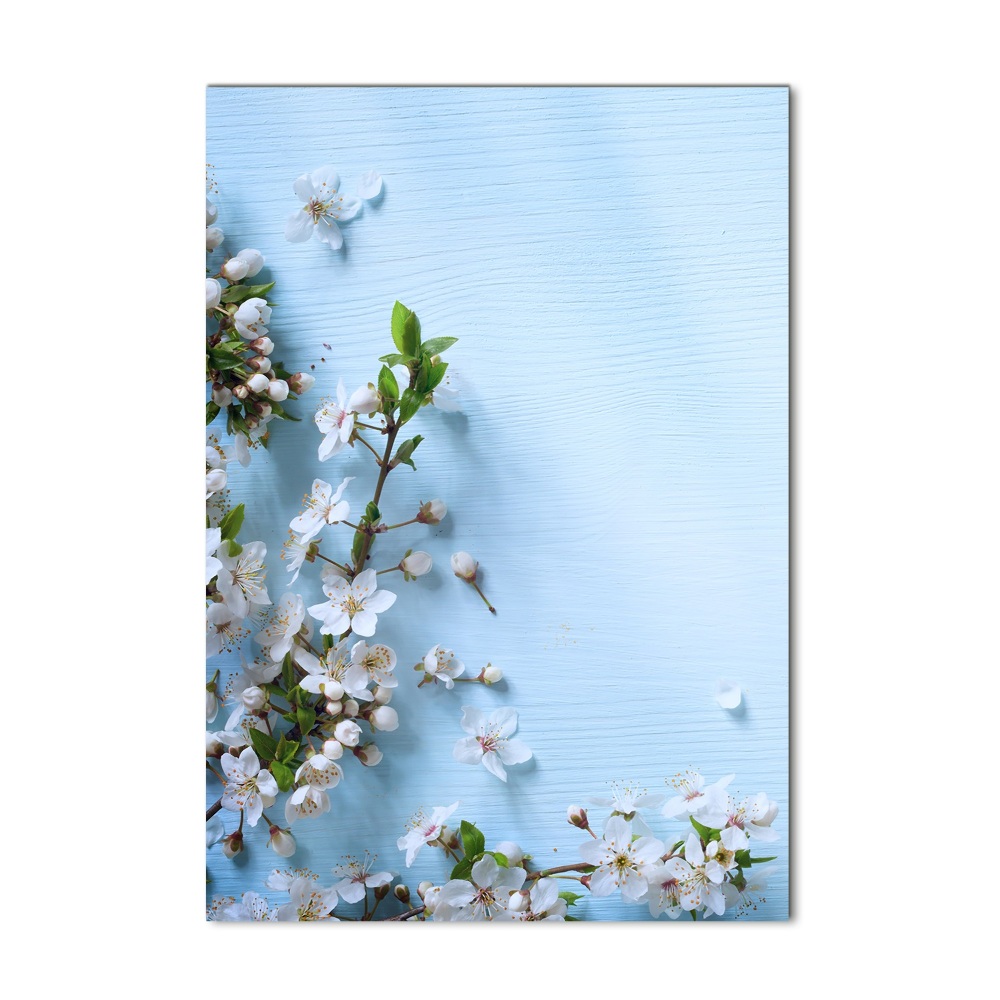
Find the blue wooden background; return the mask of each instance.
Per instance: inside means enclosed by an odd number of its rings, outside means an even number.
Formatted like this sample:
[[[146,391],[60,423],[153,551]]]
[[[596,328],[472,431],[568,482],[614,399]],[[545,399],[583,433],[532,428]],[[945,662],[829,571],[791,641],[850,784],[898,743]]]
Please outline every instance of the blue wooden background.
[[[268,258],[260,280],[276,279],[272,331],[280,356],[292,370],[316,365],[317,386],[297,406],[304,423],[273,425],[273,449],[246,469],[230,466],[233,498],[248,505],[243,538],[266,541],[272,599],[287,590],[279,548],[311,480],[358,476],[346,495],[357,510],[371,496],[374,463],[362,448],[319,464],[313,410],[342,376],[349,391],[377,375],[377,355],[390,351],[389,314],[397,297],[419,313],[425,336],[459,336],[447,357],[463,385],[463,414],[422,411],[416,473],[404,468],[390,476],[382,507],[390,523],[411,517],[418,501],[440,496],[451,512],[437,529],[416,525],[379,538],[373,565],[392,565],[408,546],[431,552],[436,569],[416,584],[382,576],[400,599],[380,620],[378,636],[398,652],[400,729],[377,740],[386,757],[376,770],[348,760],[329,815],[294,825],[300,849],[290,862],[327,874],[343,855],[370,849],[384,866],[405,873],[395,842],[413,810],[462,800],[458,815],[480,824],[489,841],[516,840],[542,864],[568,864],[583,837],[565,822],[565,807],[606,792],[611,779],[629,779],[658,792],[672,773],[693,766],[711,779],[732,771],[743,794],[765,791],[781,805],[778,871],[754,920],[785,918],[788,910],[788,311],[788,94],[786,88],[487,88],[481,89],[209,88],[207,149],[229,252],[254,246]],[[385,196],[344,227],[344,250],[284,241],[284,220],[298,204],[290,185],[299,174],[329,162],[337,167],[348,192],[368,168],[383,174]],[[511,768],[509,784],[451,759],[463,704],[516,707],[535,761]],[[490,661],[505,670],[504,685],[417,689],[411,666],[437,641],[452,646],[471,669]],[[260,827],[236,863],[209,852],[210,895],[258,890],[277,861]],[[463,548],[481,560],[483,586],[499,611],[495,619],[448,568],[449,555]],[[601,919],[648,919],[647,908],[587,898],[583,913]],[[441,854],[427,849],[406,876],[409,883],[447,877]],[[741,684],[745,707],[728,714],[712,698],[720,676]],[[321,599],[318,569],[306,567],[295,588],[310,603]],[[681,828],[654,815],[650,824],[662,836]],[[233,657],[217,657],[209,666],[234,667]]]

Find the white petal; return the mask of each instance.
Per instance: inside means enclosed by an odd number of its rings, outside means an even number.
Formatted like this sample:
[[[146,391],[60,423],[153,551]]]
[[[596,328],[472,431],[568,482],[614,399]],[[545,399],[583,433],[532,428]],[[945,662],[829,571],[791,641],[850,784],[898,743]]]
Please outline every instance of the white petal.
[[[490,717],[490,724],[495,725],[499,727],[499,735],[502,737],[508,737],[516,730],[517,724],[517,712],[515,708],[503,707],[493,712]]]
[[[477,708],[470,706],[463,706],[463,716],[460,723],[463,730],[475,736],[482,735],[485,731],[486,721],[484,713]]]
[[[293,190],[296,196],[303,202],[307,202],[314,196],[315,192],[312,180],[308,173],[300,176],[293,183]]]
[[[307,241],[312,234],[313,223],[309,214],[302,210],[298,210],[288,217],[285,228],[285,237],[288,241],[297,243]]]
[[[520,740],[514,739],[508,741],[499,749],[498,753],[502,761],[506,764],[514,765],[527,761],[532,757],[532,752],[530,748]]]
[[[506,783],[507,775],[503,763],[497,753],[494,752],[484,753],[482,762],[486,769]]]
[[[337,225],[326,217],[318,221],[314,227],[316,235],[321,241],[327,243],[332,249],[337,250],[341,248],[344,242],[343,235]]]
[[[741,691],[739,686],[729,681],[720,679],[716,682],[715,693],[715,698],[720,707],[729,710],[737,708],[741,702]]]
[[[358,195],[365,200],[370,200],[376,198],[382,190],[382,177],[374,169],[363,174],[358,183]]]
[[[457,741],[453,750],[453,758],[459,762],[469,764],[478,764],[483,756],[483,751],[481,746],[475,738],[464,738]]]
[[[379,613],[387,611],[396,601],[397,595],[391,592],[383,590],[378,590],[365,601],[365,609],[372,612]]]

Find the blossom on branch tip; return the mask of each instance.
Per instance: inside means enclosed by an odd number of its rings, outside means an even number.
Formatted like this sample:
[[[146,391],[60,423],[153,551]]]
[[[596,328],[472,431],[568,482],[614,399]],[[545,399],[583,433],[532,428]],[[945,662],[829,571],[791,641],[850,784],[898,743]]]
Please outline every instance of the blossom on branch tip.
[[[471,736],[457,741],[453,750],[453,756],[456,761],[468,764],[483,764],[487,770],[503,781],[508,780],[504,765],[513,765],[527,761],[532,757],[532,752],[522,741],[510,738],[517,726],[517,711],[512,708],[499,708],[488,717],[479,709],[469,706],[463,706],[462,728]]]
[[[436,682],[441,681],[448,690],[454,689],[454,678],[461,676],[464,672],[464,664],[456,658],[454,652],[449,649],[442,648],[441,644],[437,644],[428,651],[423,660],[424,673]]]
[[[429,818],[421,811],[415,814],[409,821],[410,828],[405,835],[397,839],[397,847],[402,851],[406,851],[406,866],[410,867],[414,859],[424,845],[438,839],[445,827],[445,822],[458,808],[459,802],[457,801],[447,807],[435,807]]]
[[[347,904],[359,902],[364,898],[368,888],[377,888],[389,885],[395,876],[388,872],[370,872],[376,858],[366,854],[364,860],[347,858],[346,863],[333,867],[332,874],[341,881],[335,882],[333,887]]]
[[[416,517],[418,522],[431,525],[435,525],[441,522],[447,514],[447,507],[445,503],[438,499],[422,503]]]
[[[327,525],[338,524],[350,515],[349,503],[341,499],[344,490],[355,477],[346,477],[334,491],[332,485],[319,479],[314,480],[311,493],[302,498],[306,509],[289,523],[291,530],[299,534],[301,543],[309,542]]]
[[[336,400],[326,399],[315,414],[314,421],[324,437],[318,448],[318,457],[320,461],[325,461],[339,452],[349,440],[354,429],[355,413],[348,408],[345,386],[341,378],[336,389]]]
[[[222,567],[218,574],[216,585],[225,602],[238,617],[246,618],[250,612],[253,605],[270,605],[271,602],[263,582],[266,575],[263,561],[266,554],[266,547],[262,541],[254,541],[246,544],[238,555],[234,556],[223,553],[219,556]]]
[[[481,921],[507,917],[511,894],[520,891],[528,874],[520,867],[502,868],[491,855],[486,854],[472,866],[471,880],[453,879],[440,889],[434,913],[434,920],[467,921]]]
[[[472,583],[476,581],[478,563],[468,552],[462,552],[454,553],[451,557],[451,566],[454,574],[465,581]]]

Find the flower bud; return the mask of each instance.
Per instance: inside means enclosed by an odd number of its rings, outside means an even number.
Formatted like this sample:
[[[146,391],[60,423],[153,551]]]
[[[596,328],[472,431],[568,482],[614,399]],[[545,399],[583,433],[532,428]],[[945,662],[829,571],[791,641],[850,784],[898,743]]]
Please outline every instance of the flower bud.
[[[503,671],[499,668],[488,664],[483,671],[482,679],[485,684],[491,685],[496,683],[503,679]]]
[[[432,557],[428,553],[421,551],[416,551],[406,555],[399,565],[406,575],[412,577],[418,577],[424,575],[430,571],[433,564]]]
[[[220,758],[226,749],[222,742],[212,733],[206,731],[206,757]]]
[[[447,514],[447,507],[443,501],[436,499],[422,504],[419,510],[416,518],[418,522],[433,525],[440,523]]]
[[[343,710],[343,703],[339,700],[327,700],[325,707],[327,714],[334,717],[340,715]]]
[[[239,252],[234,259],[238,259],[247,263],[246,277],[253,277],[257,275],[264,265],[265,259],[261,253],[254,249],[244,249]]]
[[[281,379],[274,379],[269,385],[267,390],[269,398],[273,401],[278,402],[284,401],[288,397],[289,391],[288,383]]]
[[[206,278],[206,310],[211,310],[219,306],[221,299],[222,287],[219,281],[213,278]]]
[[[288,829],[282,829],[276,826],[271,826],[269,830],[270,835],[267,846],[273,850],[280,856],[286,858],[295,853],[296,847],[295,839]]]
[[[379,395],[373,384],[369,384],[358,389],[352,394],[348,401],[347,411],[368,414],[379,410],[381,403]]]
[[[359,726],[355,722],[348,720],[344,720],[337,724],[334,731],[335,737],[340,743],[347,747],[353,747],[358,745],[360,738],[361,731]]]
[[[251,357],[244,362],[251,370],[265,374],[269,372],[271,368],[271,363],[266,356],[258,355]]]
[[[223,264],[221,270],[222,276],[231,282],[237,282],[246,277],[249,269],[249,264],[238,257],[233,257]]]
[[[245,384],[239,384],[232,389],[233,396],[242,401],[247,399],[251,393]]]
[[[270,355],[274,348],[273,340],[266,336],[262,336],[250,342],[247,346],[258,354],[266,356]]]
[[[353,699],[348,699],[343,705],[343,713],[349,717],[352,718],[356,717],[359,713],[360,707],[357,701]]]
[[[381,762],[383,755],[380,749],[373,743],[369,743],[355,750],[355,754],[362,764],[369,767],[377,766]]]
[[[417,889],[417,896],[423,901],[428,890],[433,887],[433,882],[426,880],[419,883]]]
[[[228,858],[233,858],[243,850],[243,834],[238,830],[222,839],[222,848],[224,855]]]
[[[250,415],[245,417],[244,420],[248,429],[253,430],[259,426],[260,422],[255,416]]]
[[[217,383],[213,385],[212,394],[212,401],[221,408],[225,408],[231,403],[233,394],[231,390],[223,385]]]
[[[206,198],[206,227],[211,226],[214,224],[218,217],[218,207]]]
[[[252,409],[255,414],[262,419],[266,419],[271,415],[272,411],[270,403],[259,401],[255,401],[252,405]]]
[[[426,909],[426,913],[433,914],[436,907],[441,890],[441,886],[435,886],[431,885],[426,888],[422,897]]]
[[[213,226],[206,228],[206,248],[208,252],[212,251],[222,244],[224,238],[224,234],[221,228]]]
[[[373,693],[373,698],[376,704],[381,705],[388,705],[391,700],[394,689],[380,686],[377,686]]]
[[[268,389],[269,381],[265,375],[258,373],[247,379],[246,384],[249,389],[255,393],[263,393]]]
[[[516,891],[509,896],[508,909],[513,912],[522,912],[528,909],[530,901],[528,892]]]
[[[581,829],[589,829],[589,824],[586,810],[579,806],[570,806],[567,811],[567,819],[570,824]]]
[[[451,555],[451,566],[455,575],[471,583],[476,580],[478,563],[468,552],[459,552]]]
[[[374,728],[380,731],[389,732],[396,730],[399,724],[398,714],[395,709],[388,705],[381,705],[370,714],[370,721]]]
[[[410,899],[410,893],[408,887],[404,884],[397,884],[393,890],[395,897],[401,902],[405,904],[409,903]]]
[[[512,867],[519,866],[524,857],[524,854],[520,846],[513,842],[505,841],[497,844],[493,850],[504,855],[508,860],[509,865]]]
[[[387,883],[386,885],[378,886],[373,889],[376,901],[380,901],[388,895],[390,891],[390,887]]]
[[[322,749],[322,754],[330,760],[336,760],[343,756],[344,749],[343,744],[335,739],[325,740]]]
[[[214,684],[206,686],[206,722],[211,722],[216,718],[219,708],[219,703]]]
[[[245,710],[249,712],[257,712],[261,710],[267,702],[267,693],[257,686],[251,686],[244,691],[241,698]]]
[[[307,392],[315,383],[315,377],[307,373],[301,372],[293,375],[288,379],[288,384],[291,391],[300,394]]]
[[[322,690],[325,697],[331,701],[338,701],[342,698],[344,691],[343,685],[338,681],[334,679],[330,679],[322,681]]]

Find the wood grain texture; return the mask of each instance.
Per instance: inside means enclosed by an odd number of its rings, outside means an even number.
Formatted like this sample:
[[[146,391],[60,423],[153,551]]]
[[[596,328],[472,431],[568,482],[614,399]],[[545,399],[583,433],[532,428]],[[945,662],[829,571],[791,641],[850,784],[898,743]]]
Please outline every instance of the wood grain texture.
[[[272,599],[288,589],[277,553],[311,480],[358,476],[347,496],[357,507],[370,497],[374,463],[361,449],[320,464],[311,412],[342,376],[349,390],[375,377],[396,298],[419,312],[425,336],[458,336],[448,358],[462,382],[464,413],[421,412],[416,473],[404,468],[390,477],[382,508],[391,522],[408,518],[418,501],[441,496],[451,513],[437,529],[416,525],[378,540],[374,565],[392,565],[408,546],[431,552],[436,569],[417,584],[389,576],[400,599],[380,621],[379,638],[398,651],[400,729],[378,740],[386,759],[376,770],[348,765],[328,816],[296,824],[297,864],[325,874],[344,854],[374,850],[384,866],[406,872],[394,843],[414,809],[461,801],[460,815],[479,824],[491,842],[515,839],[541,863],[569,863],[581,838],[565,821],[566,806],[605,793],[610,779],[630,779],[657,791],[674,772],[693,766],[711,779],[736,771],[735,789],[766,792],[780,804],[779,870],[753,920],[783,919],[788,909],[788,99],[786,88],[541,89],[213,88],[208,91],[208,146],[227,249],[259,248],[276,283],[272,328],[279,355],[292,370],[316,366],[317,387],[297,406],[304,423],[276,426],[273,449],[245,470],[232,465],[232,496],[247,503],[244,537],[266,541]],[[297,207],[291,181],[326,162],[338,167],[347,190],[371,167],[384,175],[385,196],[347,226],[343,251],[283,240],[284,218]],[[451,759],[463,704],[516,707],[535,761],[512,769],[509,784]],[[506,671],[503,686],[416,689],[412,665],[437,641],[451,645],[471,669],[491,661]],[[257,891],[276,861],[259,829],[236,864],[209,853],[210,893]],[[496,618],[448,570],[449,555],[462,548],[478,557]],[[587,917],[648,920],[646,908],[588,898]],[[745,710],[726,714],[712,698],[720,676],[741,684]],[[411,883],[447,876],[440,855],[424,851],[406,877]],[[295,588],[311,603],[321,599],[317,572],[307,567]],[[663,837],[680,828],[657,816],[649,822]]]

